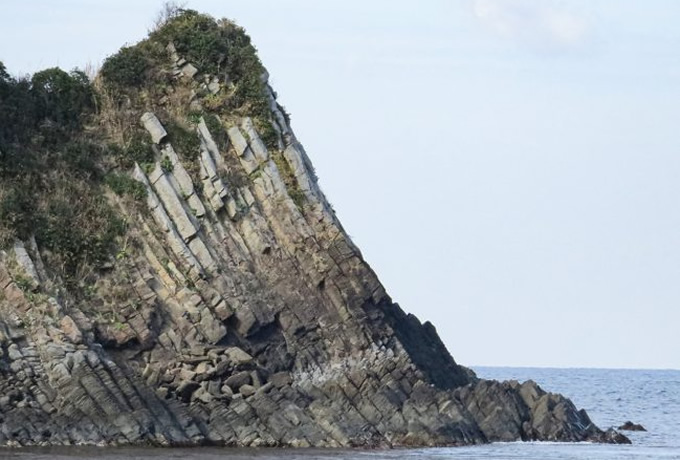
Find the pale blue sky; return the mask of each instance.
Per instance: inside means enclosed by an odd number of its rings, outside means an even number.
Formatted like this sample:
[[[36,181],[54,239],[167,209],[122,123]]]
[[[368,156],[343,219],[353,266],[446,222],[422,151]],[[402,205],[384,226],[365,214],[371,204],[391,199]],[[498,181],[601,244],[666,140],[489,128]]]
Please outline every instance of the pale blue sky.
[[[293,126],[315,164],[325,190],[343,222],[396,301],[422,319],[432,321],[457,361],[471,365],[680,368],[680,27],[680,2],[673,0],[431,0],[424,1],[194,0],[187,7],[235,19],[250,32],[281,101],[292,114]],[[67,69],[99,61],[126,42],[133,43],[144,36],[162,2],[122,0],[116,2],[3,0],[0,17],[0,58],[14,74],[59,65]]]

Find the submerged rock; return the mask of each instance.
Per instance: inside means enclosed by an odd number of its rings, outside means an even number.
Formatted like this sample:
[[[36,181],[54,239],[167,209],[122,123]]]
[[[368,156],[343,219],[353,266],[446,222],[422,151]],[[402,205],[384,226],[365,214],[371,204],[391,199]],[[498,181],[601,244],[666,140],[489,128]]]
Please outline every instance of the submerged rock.
[[[639,432],[647,431],[641,424],[637,424],[632,422],[633,421],[626,421],[624,424],[618,427],[618,430],[629,431],[641,431]]]

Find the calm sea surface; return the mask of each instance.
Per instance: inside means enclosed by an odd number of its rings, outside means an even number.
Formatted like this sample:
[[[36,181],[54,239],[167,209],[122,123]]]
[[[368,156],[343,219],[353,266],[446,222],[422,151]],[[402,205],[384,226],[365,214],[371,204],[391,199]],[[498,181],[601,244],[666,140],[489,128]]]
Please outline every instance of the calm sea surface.
[[[642,424],[649,430],[645,433],[626,432],[635,444],[631,446],[598,445],[585,443],[573,444],[539,443],[501,443],[484,446],[437,449],[398,449],[387,451],[260,449],[227,449],[205,448],[183,449],[120,449],[98,448],[28,449],[0,450],[0,459],[43,460],[67,460],[96,458],[110,460],[180,459],[185,460],[249,459],[262,460],[283,459],[287,460],[334,459],[396,460],[423,459],[464,459],[473,460],[495,459],[575,460],[680,459],[680,371],[648,370],[545,369],[529,368],[495,368],[479,367],[475,369],[480,377],[500,380],[513,379],[522,380],[533,379],[548,391],[563,393],[571,398],[578,407],[586,408],[594,422],[602,428],[618,426],[627,420]]]

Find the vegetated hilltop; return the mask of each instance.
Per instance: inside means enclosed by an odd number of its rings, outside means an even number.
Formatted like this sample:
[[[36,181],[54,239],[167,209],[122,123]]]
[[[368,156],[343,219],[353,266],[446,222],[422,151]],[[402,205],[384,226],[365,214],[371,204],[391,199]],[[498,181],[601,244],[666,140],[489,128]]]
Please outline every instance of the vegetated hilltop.
[[[423,324],[394,304],[339,222],[320,189],[309,158],[291,130],[289,117],[279,104],[248,36],[236,24],[187,10],[172,10],[147,39],[108,58],[92,83],[82,72],[47,69],[27,79],[14,79],[0,66],[0,305],[0,445],[129,444],[183,445],[207,443],[252,446],[374,446],[474,444],[497,440],[626,441],[617,432],[602,432],[566,398],[544,392],[534,383],[482,381],[452,359],[430,323]]]

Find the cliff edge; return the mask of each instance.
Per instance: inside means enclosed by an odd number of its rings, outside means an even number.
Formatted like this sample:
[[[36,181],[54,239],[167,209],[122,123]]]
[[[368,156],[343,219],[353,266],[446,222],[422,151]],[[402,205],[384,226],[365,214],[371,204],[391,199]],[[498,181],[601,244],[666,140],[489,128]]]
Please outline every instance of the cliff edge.
[[[12,79],[0,64],[0,299],[0,445],[145,444],[157,445],[310,446],[441,446],[519,440],[626,442],[616,431],[602,432],[566,398],[542,391],[535,383],[483,381],[453,360],[430,323],[422,323],[394,303],[343,228],[320,189],[310,160],[296,136],[247,35],[237,25],[188,10],[171,11],[147,39],[108,58],[93,83],[82,73],[48,69],[27,80]]]

